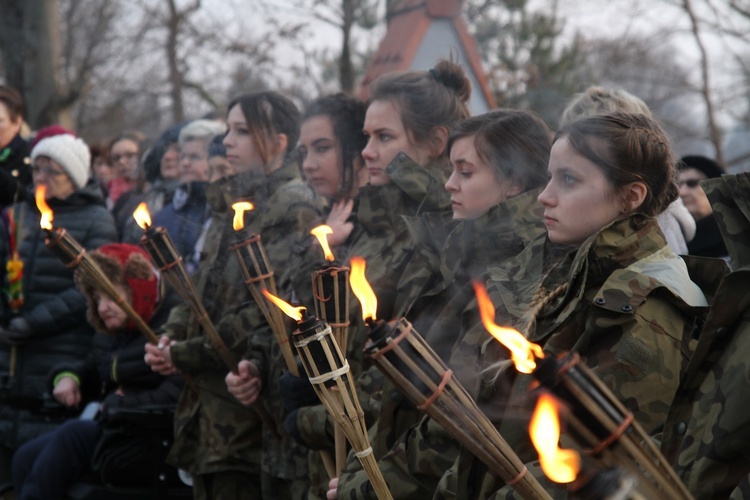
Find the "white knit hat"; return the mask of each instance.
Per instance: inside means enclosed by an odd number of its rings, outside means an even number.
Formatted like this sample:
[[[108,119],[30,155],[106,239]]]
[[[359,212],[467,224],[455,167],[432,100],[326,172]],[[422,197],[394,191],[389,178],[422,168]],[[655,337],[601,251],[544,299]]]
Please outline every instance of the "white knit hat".
[[[45,138],[38,143],[32,151],[31,156],[32,164],[38,156],[44,156],[48,157],[60,165],[70,178],[77,189],[84,187],[88,182],[90,175],[90,151],[85,142],[81,139],[68,134],[63,134]]]

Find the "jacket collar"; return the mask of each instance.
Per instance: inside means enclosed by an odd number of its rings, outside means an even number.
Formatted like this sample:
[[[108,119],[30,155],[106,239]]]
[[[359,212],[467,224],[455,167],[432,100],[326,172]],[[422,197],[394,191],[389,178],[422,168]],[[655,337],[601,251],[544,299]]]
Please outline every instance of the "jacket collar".
[[[397,219],[404,215],[419,215],[426,212],[446,210],[450,204],[450,198],[444,188],[444,176],[446,161],[441,160],[424,167],[420,166],[404,153],[399,153],[385,170],[391,180],[389,184],[378,186],[366,185],[360,189],[358,219],[361,225],[370,232],[390,232],[395,225],[401,225]]]
[[[210,184],[206,190],[206,197],[212,213],[223,213],[231,211],[231,205],[238,201],[250,201],[256,206],[256,210],[262,210],[267,201],[279,187],[287,182],[299,177],[299,170],[295,162],[289,162],[267,175],[263,169],[254,170],[229,176]]]

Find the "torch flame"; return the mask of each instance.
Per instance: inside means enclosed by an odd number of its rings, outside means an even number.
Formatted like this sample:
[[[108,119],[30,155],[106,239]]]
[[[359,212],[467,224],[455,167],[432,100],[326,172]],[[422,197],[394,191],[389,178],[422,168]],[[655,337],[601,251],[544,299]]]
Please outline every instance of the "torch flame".
[[[285,314],[297,321],[301,321],[303,318],[302,312],[307,310],[304,306],[296,307],[289,304],[283,300],[277,297],[270,293],[267,289],[263,288],[262,292],[266,297],[270,301],[280,308]]]
[[[139,226],[144,230],[149,228],[152,223],[151,219],[146,202],[141,202],[137,207],[133,213],[133,216]]]
[[[237,202],[231,205],[234,211],[233,223],[233,227],[235,231],[240,230],[244,228],[244,212],[254,209],[254,205],[249,202]]]
[[[330,226],[326,225],[321,225],[312,229],[310,232],[313,235],[317,238],[323,250],[325,257],[326,261],[334,261],[334,255],[330,249],[326,235],[333,234],[333,230]]]
[[[575,450],[558,448],[558,444],[560,436],[560,424],[558,414],[558,407],[554,397],[545,393],[541,393],[530,423],[529,433],[532,441],[539,455],[540,465],[546,476],[552,481],[558,483],[570,483],[575,479],[581,467],[579,454]]]
[[[52,230],[53,212],[46,202],[46,186],[41,184],[36,187],[35,196],[36,204],[41,214],[40,225],[41,229]]]
[[[485,329],[511,352],[511,357],[515,365],[517,371],[524,373],[531,373],[536,367],[536,359],[541,359],[545,357],[541,347],[528,341],[521,333],[514,329],[499,326],[494,321],[495,313],[495,309],[487,292],[485,287],[480,283],[474,281],[474,289],[477,297],[480,315]]]
[[[350,282],[352,291],[361,303],[363,320],[376,320],[377,302],[377,298],[365,276],[366,262],[362,257],[352,257],[351,261]]]

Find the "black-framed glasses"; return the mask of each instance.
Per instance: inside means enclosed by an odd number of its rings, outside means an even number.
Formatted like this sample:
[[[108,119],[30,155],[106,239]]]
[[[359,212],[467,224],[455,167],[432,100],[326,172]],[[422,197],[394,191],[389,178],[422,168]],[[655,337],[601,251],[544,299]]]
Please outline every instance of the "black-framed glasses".
[[[680,188],[685,184],[688,188],[693,189],[699,186],[700,180],[701,179],[685,179],[677,182],[677,183]]]

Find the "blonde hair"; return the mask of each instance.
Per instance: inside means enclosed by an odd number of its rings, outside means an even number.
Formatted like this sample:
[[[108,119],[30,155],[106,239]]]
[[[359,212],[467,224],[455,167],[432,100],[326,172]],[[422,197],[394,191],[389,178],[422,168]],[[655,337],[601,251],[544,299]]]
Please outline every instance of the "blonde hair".
[[[612,113],[617,111],[627,113],[642,114],[650,118],[652,115],[648,107],[642,99],[624,90],[597,86],[590,86],[583,92],[576,95],[568,104],[561,117],[559,127],[561,128],[575,121],[592,116]]]

